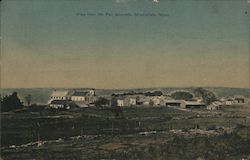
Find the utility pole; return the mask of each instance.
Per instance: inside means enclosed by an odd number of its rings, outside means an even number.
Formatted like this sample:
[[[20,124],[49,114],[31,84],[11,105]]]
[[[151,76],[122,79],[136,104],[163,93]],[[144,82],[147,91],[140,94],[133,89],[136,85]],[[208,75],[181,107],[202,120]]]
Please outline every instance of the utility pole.
[[[197,130],[197,123],[195,119],[195,130]]]
[[[112,97],[111,100],[109,102],[109,106],[112,107]]]
[[[39,122],[36,123],[37,131],[37,143],[38,141],[37,145],[38,147],[42,145],[42,142],[40,140],[40,126]]]
[[[37,124],[37,128],[38,126],[37,133],[37,139],[39,143],[40,141],[40,125],[38,121]]]
[[[83,135],[83,126],[81,126],[81,138]]]
[[[138,124],[139,131],[141,131],[141,121],[139,121]]]
[[[112,122],[112,135],[113,137],[114,128],[113,119]]]

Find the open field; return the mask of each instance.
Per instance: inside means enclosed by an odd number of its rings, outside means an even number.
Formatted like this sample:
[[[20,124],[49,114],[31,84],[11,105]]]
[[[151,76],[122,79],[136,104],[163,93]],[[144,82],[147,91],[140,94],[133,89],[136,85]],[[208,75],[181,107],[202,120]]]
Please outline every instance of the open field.
[[[105,159],[199,159],[239,159],[250,155],[250,112],[249,106],[233,106],[225,108],[221,111],[188,110],[184,111],[167,107],[127,108],[122,109],[123,117],[115,117],[113,112],[109,109],[88,108],[77,111],[64,111],[59,112],[45,111],[28,113],[24,112],[15,113],[11,112],[1,114],[2,128],[2,143],[1,150],[3,159]],[[223,130],[219,128],[225,128],[228,130]]]

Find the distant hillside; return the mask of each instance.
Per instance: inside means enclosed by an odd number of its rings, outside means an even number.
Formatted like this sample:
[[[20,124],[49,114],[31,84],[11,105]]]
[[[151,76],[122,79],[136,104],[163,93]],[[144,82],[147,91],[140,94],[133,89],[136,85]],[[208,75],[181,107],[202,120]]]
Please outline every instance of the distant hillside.
[[[219,97],[228,97],[236,95],[243,95],[247,97],[250,97],[250,89],[246,88],[236,88],[218,87],[202,87],[205,89],[209,90],[213,92]],[[175,87],[171,88],[169,87],[167,88],[152,88],[140,89],[136,89],[118,90],[112,90],[112,92],[117,92],[119,93],[132,91],[139,92],[143,92],[154,91],[158,90],[164,92],[162,93],[166,94],[173,91],[179,90],[183,90],[191,92],[192,92],[198,87]]]
[[[2,96],[9,95],[13,93],[15,91],[17,92],[19,97],[20,97],[21,101],[25,102],[25,98],[24,97],[29,94],[30,94],[32,98],[31,103],[43,104],[47,104],[48,101],[51,94],[53,90],[54,89],[42,88],[35,88],[33,89],[1,89],[1,94]]]
[[[248,88],[249,89],[245,88],[234,88],[218,87],[208,87],[210,88],[206,88],[214,92],[214,94],[215,92],[217,96],[222,97],[227,97],[237,95],[243,95],[247,97],[250,97],[250,89]]]
[[[24,97],[29,94],[33,95],[32,96],[32,101],[31,103],[43,104],[47,104],[48,101],[50,96],[54,89],[50,88],[35,88],[31,89],[1,89],[1,95],[3,96],[11,94],[15,91],[17,92],[20,98],[24,103],[25,101]],[[172,91],[179,90],[184,90],[192,92],[195,88],[196,87],[179,88],[175,87],[177,88],[156,88],[136,89],[119,89],[115,90],[101,89],[97,89],[96,92],[97,96],[101,96],[106,97],[111,95],[114,93],[121,93],[133,91],[138,92],[143,92],[154,91],[159,90],[166,94]],[[227,97],[235,95],[243,95],[247,97],[250,97],[250,89],[238,88],[234,88],[216,87],[204,87],[204,88],[214,92],[218,97]],[[59,90],[61,89],[56,89]]]
[[[12,94],[13,92],[17,92],[20,99],[25,103],[25,96],[29,94],[32,96],[32,100],[31,103],[42,104],[47,104],[48,101],[50,96],[55,89],[49,88],[42,88],[22,89],[19,88],[15,89],[1,89],[0,94],[3,96]],[[113,93],[112,90],[97,90],[96,93],[98,96],[102,96],[105,97],[111,95]],[[58,88],[55,90],[63,90],[66,88]]]

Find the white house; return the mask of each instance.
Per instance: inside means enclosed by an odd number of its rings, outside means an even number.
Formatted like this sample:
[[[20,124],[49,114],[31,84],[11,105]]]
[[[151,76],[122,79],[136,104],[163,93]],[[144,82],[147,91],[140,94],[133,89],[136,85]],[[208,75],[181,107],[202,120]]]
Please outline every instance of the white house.
[[[239,96],[235,96],[234,99],[234,104],[241,105],[242,104],[246,104],[247,103],[247,99],[243,96],[237,95]]]
[[[70,95],[69,91],[62,90],[60,91],[54,90],[56,91],[53,91],[50,97],[50,99],[48,103],[50,104],[53,100],[70,100]]]
[[[125,106],[124,99],[117,99],[117,106],[122,107],[124,107]]]
[[[88,94],[88,92],[79,91],[75,91],[71,96],[71,100],[76,102],[81,101],[86,101],[86,98]]]
[[[89,90],[83,90],[85,91],[79,90],[73,90],[75,91],[69,90],[57,90],[53,91],[48,102],[49,106],[55,108],[60,108],[65,107],[65,105],[69,104],[70,101],[72,101],[80,107],[85,107],[94,102],[95,102],[96,99],[95,94],[95,90],[93,89]]]
[[[161,104],[161,100],[160,97],[156,96],[154,96],[153,98],[152,96],[151,102],[153,102],[153,105],[157,106]]]
[[[239,95],[237,96],[231,97],[226,99],[224,102],[224,103],[226,106],[237,105],[243,105],[248,103],[248,99],[246,97]]]
[[[225,105],[230,106],[234,104],[234,100],[231,98],[230,97],[229,99],[225,100],[224,104],[225,102]]]
[[[129,102],[131,106],[135,106],[137,103],[137,102],[136,98],[129,98]]]
[[[120,96],[122,97],[118,97],[117,100],[117,106],[121,107],[126,106],[133,106],[137,105],[137,98],[134,96]]]
[[[76,103],[81,104],[85,103],[86,105],[94,103],[96,101],[96,97],[95,90],[93,89],[89,90],[75,90],[71,96],[71,100],[75,102],[75,103],[78,102]]]

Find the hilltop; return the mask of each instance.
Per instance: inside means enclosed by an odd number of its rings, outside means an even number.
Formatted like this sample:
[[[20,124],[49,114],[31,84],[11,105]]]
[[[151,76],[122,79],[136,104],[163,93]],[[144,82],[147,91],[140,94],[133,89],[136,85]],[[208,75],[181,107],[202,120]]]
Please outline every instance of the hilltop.
[[[47,104],[48,101],[51,94],[55,89],[51,88],[14,88],[10,89],[1,89],[1,94],[2,96],[10,94],[14,92],[15,91],[17,92],[21,100],[24,101],[24,97],[29,94],[32,95],[32,103],[43,104]],[[107,97],[113,94],[114,93],[122,93],[134,91],[137,92],[145,92],[158,90],[164,92],[162,93],[166,94],[172,91],[179,90],[184,90],[192,92],[196,87],[164,87],[160,88],[148,88],[128,89],[96,89],[96,92],[97,96]],[[250,89],[248,88],[237,88],[217,87],[202,87],[209,90],[213,92],[219,97],[228,97],[236,95],[242,95],[248,97],[250,97]],[[56,90],[72,90],[77,88],[56,88]]]

